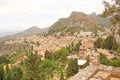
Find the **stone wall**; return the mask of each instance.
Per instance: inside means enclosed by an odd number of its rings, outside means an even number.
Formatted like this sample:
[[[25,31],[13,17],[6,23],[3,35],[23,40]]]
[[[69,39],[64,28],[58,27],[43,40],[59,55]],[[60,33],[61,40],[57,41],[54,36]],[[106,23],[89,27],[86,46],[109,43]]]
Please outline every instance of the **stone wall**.
[[[88,80],[94,76],[98,71],[102,71],[109,72],[111,73],[111,77],[113,77],[120,78],[120,68],[111,66],[101,65],[99,66],[89,66],[84,69],[80,70],[77,74],[67,80]]]
[[[111,73],[111,77],[113,77],[120,78],[120,68],[111,66],[100,65],[98,68],[100,71],[106,71]]]
[[[89,66],[84,69],[80,70],[77,74],[67,80],[89,80],[90,78],[91,77],[96,74],[98,70],[97,67],[93,66]]]

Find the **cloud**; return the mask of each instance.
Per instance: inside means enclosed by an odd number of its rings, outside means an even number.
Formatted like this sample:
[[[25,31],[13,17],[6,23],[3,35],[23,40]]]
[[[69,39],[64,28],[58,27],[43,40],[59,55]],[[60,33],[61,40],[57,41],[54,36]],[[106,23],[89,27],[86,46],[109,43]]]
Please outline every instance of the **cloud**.
[[[50,0],[52,1],[46,0],[13,0],[15,1],[11,0],[1,0],[0,3],[2,3],[1,8],[2,10],[0,11],[5,12],[9,14],[10,13],[22,14],[26,14],[39,13],[37,12],[41,13],[52,12],[57,12],[69,10],[74,10],[74,9],[78,10],[78,9],[80,10],[81,9],[85,11],[87,12],[85,13],[90,13],[89,9],[94,7],[96,7],[94,8],[99,7],[99,9],[95,9],[96,12],[99,12],[100,7],[102,7],[98,5],[100,4],[101,6],[101,2],[103,1],[99,0]]]
[[[26,26],[32,27],[30,26],[37,25],[41,27],[41,28],[50,26],[52,24],[58,19],[62,17],[68,17],[72,11],[77,11],[84,12],[88,14],[93,12],[100,13],[104,10],[104,6],[102,4],[102,0],[0,0],[0,26],[1,24],[0,28],[1,29],[1,27],[4,27],[4,29],[2,29],[4,31],[9,28],[12,28],[12,30],[16,30],[16,26],[20,28],[17,29],[23,29]],[[106,0],[109,1],[111,0]],[[24,27],[20,27],[23,26],[24,26]]]

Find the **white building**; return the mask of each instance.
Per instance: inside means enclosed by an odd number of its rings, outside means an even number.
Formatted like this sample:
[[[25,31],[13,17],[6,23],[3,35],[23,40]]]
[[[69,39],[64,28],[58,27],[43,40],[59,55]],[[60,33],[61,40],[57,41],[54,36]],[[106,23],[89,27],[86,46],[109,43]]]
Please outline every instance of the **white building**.
[[[91,32],[85,32],[81,31],[79,35],[79,37],[90,37],[94,34]]]

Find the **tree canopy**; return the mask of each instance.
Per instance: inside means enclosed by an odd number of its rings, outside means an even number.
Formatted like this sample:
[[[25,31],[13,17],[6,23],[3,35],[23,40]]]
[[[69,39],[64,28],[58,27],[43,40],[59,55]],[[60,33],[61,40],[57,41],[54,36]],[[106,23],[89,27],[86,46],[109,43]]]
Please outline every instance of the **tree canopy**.
[[[111,4],[112,3],[111,5],[109,2],[104,1],[105,9],[102,15],[104,17],[112,16],[112,17],[111,21],[113,25],[119,25],[120,28],[120,0],[111,0]]]

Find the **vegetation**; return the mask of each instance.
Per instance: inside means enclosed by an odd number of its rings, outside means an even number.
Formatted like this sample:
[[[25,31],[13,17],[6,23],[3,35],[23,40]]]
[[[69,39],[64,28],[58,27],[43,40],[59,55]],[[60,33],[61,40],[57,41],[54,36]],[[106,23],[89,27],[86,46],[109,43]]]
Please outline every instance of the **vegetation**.
[[[25,47],[27,46],[22,47],[25,49],[20,48],[21,50],[16,53],[12,54],[14,55],[9,56],[9,60],[6,55],[2,56],[0,56],[0,61],[2,61],[0,67],[0,79],[3,80],[17,80],[15,79],[20,80],[49,80],[53,79],[55,73],[56,74],[58,75],[56,76],[60,76],[60,79],[63,80],[66,78],[64,77],[69,77],[77,73],[78,71],[78,66],[77,61],[76,59],[70,60],[67,58],[68,55],[73,54],[77,54],[77,53],[79,50],[79,48],[81,44],[80,40],[75,46],[72,42],[69,46],[70,47],[64,47],[57,51],[58,52],[53,53],[53,54],[46,50],[45,57],[46,59],[45,60],[41,60],[39,55],[37,53],[33,53],[32,51],[32,47],[31,49],[27,48]],[[18,59],[14,57],[22,56],[18,53],[21,53],[23,51],[22,55],[26,53],[27,59],[23,61],[21,62],[23,62],[21,66],[19,67],[15,67],[11,69],[10,70],[8,66],[7,64],[12,62],[11,60],[15,59],[16,60]],[[4,71],[3,66],[6,65],[7,65],[6,67],[6,71]],[[68,68],[66,67],[68,64]],[[70,71],[72,72],[69,72]]]
[[[104,1],[105,9],[102,15],[104,17],[112,16],[112,17],[111,21],[113,25],[119,25],[120,27],[120,8],[119,10],[120,6],[120,0],[110,0],[114,3],[113,4],[107,3],[109,2]]]
[[[116,50],[118,46],[116,41],[114,37],[111,35],[109,36],[105,39],[99,38],[95,41],[94,45],[96,46],[94,47],[100,48],[104,48],[110,50]]]
[[[105,18],[101,20],[99,20],[100,19],[102,18],[100,17],[98,17],[100,18],[96,20],[96,16],[95,18],[91,18],[90,15],[87,15],[83,13],[78,12],[74,12],[67,18],[59,19],[57,22],[50,27],[48,32],[43,34],[43,36],[53,35],[56,36],[55,34],[59,32],[61,32],[60,36],[65,36],[66,34],[73,35],[75,33],[80,31],[81,30],[87,31],[91,31],[97,35],[98,30],[99,31],[102,31],[103,33],[104,29],[104,28],[100,26],[103,24],[107,24],[104,22],[108,19],[106,18],[105,20]],[[98,22],[100,21],[100,23]],[[89,24],[89,28],[88,26]],[[102,21],[103,20],[105,21]]]
[[[72,27],[68,27],[65,32],[71,32],[69,33],[73,35],[76,31],[77,32],[82,29],[80,26],[74,26]]]
[[[25,55],[27,55],[27,59],[25,61],[25,68],[24,77],[23,75],[24,80],[38,80],[43,76],[40,76],[41,71],[41,67],[40,64],[41,60],[38,54],[37,53],[33,54],[31,51],[27,54]]]
[[[4,55],[0,56],[0,64],[8,64],[9,63],[9,59],[8,59],[7,55]]]
[[[75,51],[79,51],[80,46],[82,45],[81,41],[80,41],[75,45],[74,49]]]
[[[67,28],[65,27],[67,26],[63,26],[62,24],[58,24],[54,25],[52,26],[54,27],[50,27],[50,29],[47,35],[52,35],[54,33],[59,32]],[[57,27],[55,26],[57,25]]]
[[[100,63],[105,65],[110,66],[120,67],[120,59],[114,58],[110,60],[108,60],[104,54],[100,54]]]
[[[94,43],[95,47],[100,48],[104,48],[104,42],[105,40],[101,38],[98,38]]]
[[[0,65],[0,80],[21,80],[23,76],[23,72],[22,72],[21,68],[17,67],[15,67],[11,69],[10,68],[7,64],[5,69],[3,66],[4,65]]]
[[[118,49],[117,48],[117,43],[114,37],[110,35],[111,36],[109,36],[106,38],[104,46],[105,46],[105,49],[114,50]]]
[[[118,53],[120,53],[120,47],[118,47],[116,51]]]
[[[47,59],[52,60],[53,58],[52,52],[51,54],[48,50],[46,50],[45,55],[45,59]]]
[[[43,80],[48,80],[53,78],[54,73],[58,72],[60,72],[61,68],[60,70],[59,63],[57,61],[51,60],[45,59],[47,60],[42,60],[41,65],[41,76],[43,77],[39,78]],[[58,74],[59,74],[60,73],[58,73]]]
[[[4,45],[4,41],[0,41],[0,46],[3,46]]]
[[[65,78],[69,78],[71,76],[75,75],[78,71],[78,66],[77,59],[68,59],[67,56],[73,54],[71,55],[78,54],[80,45],[81,45],[81,41],[80,40],[77,44],[71,43],[68,47],[64,47],[54,53],[50,53],[50,52],[46,50],[45,57],[46,58],[45,60],[41,60],[40,55],[36,54],[38,53],[33,53],[32,48],[30,49],[25,47],[25,46],[23,47],[24,49],[21,48],[21,51],[16,52],[18,53],[18,54],[14,54],[11,56],[9,56],[9,60],[7,55],[4,55],[0,56],[0,79],[3,80],[34,80],[52,80],[55,74],[60,77],[60,80],[64,80]],[[19,53],[21,53],[23,51],[24,55],[26,52],[27,59],[23,61],[22,65],[19,67],[15,67],[11,69],[9,68],[8,63],[11,63],[11,58],[17,57],[20,56]],[[101,54],[100,59],[101,57],[101,64],[108,65],[117,66],[115,67],[120,67],[119,63],[120,61],[119,59],[115,59],[109,60],[104,56],[106,55]],[[89,57],[87,58],[87,62],[84,66],[84,67],[89,65]],[[4,67],[6,64],[6,70],[3,69],[3,65]]]
[[[23,76],[23,72],[22,72],[21,68],[17,67],[14,67],[11,72],[12,80],[21,80]]]
[[[46,49],[45,56],[45,60],[41,60],[41,56],[36,53],[32,53],[34,52],[30,49],[26,47],[27,42],[24,47],[24,44],[23,46],[16,44],[11,48],[11,45],[7,45],[7,48],[9,50],[12,52],[16,51],[16,54],[11,55],[13,56],[1,55],[0,58],[0,80],[52,80],[54,76],[54,74],[57,74],[57,76],[60,76],[60,80],[65,80],[66,76],[68,78],[74,75],[78,72],[78,66],[77,59],[68,59],[67,56],[73,54],[71,55],[78,54],[79,52],[79,48],[81,44],[80,40],[77,44],[71,43],[68,47],[64,47],[54,53],[51,53],[47,50]],[[56,23],[51,27],[49,32],[47,33],[50,35],[56,32],[61,32],[61,34],[59,35],[63,36],[66,34],[64,33],[69,33],[73,35],[73,34],[81,29],[82,29],[79,24],[77,26],[73,26],[77,23],[82,23],[83,20],[83,23],[88,22],[84,25],[87,26],[92,23],[92,30],[96,35],[98,30],[104,31],[103,30],[101,27],[95,25],[97,25],[99,24],[93,20],[93,21],[83,14],[82,16],[85,16],[80,20],[77,15],[74,19],[73,15],[68,18],[61,20]],[[112,0],[116,2],[112,5],[106,2],[104,2],[106,7],[105,11],[102,16],[106,17],[107,16],[111,15],[112,17],[112,21],[113,25],[115,25],[120,24],[120,8],[119,10],[120,4],[120,0]],[[96,48],[103,48],[111,50],[116,50],[119,54],[120,52],[120,47],[118,47],[116,40],[115,41],[114,36],[111,35],[106,38],[107,39],[98,38],[94,44]],[[111,66],[120,67],[120,59],[114,58],[110,60],[108,60],[104,54],[100,54],[100,63],[106,65]],[[27,58],[24,60],[22,65],[18,67],[16,67],[10,68],[8,64],[10,63],[14,63],[17,59],[19,56],[23,56],[26,53]],[[87,63],[83,66],[88,66],[89,64],[89,55],[87,58]],[[0,47],[3,46],[3,42],[0,42]],[[39,47],[40,43],[39,42],[36,42],[36,43]],[[30,42],[34,44],[35,44],[34,42]],[[93,25],[94,25],[96,26],[94,28]],[[120,34],[119,31],[118,34]],[[44,35],[47,36],[47,34]],[[5,50],[6,48],[6,47],[4,48]],[[71,25],[68,25],[69,24]],[[91,28],[91,25],[90,26]]]
[[[70,59],[68,63],[67,73],[67,77],[69,77],[75,75],[78,71],[78,66],[77,59]]]
[[[4,78],[4,72],[3,67],[4,66],[0,65],[0,80],[3,80]]]
[[[106,65],[110,65],[110,62],[104,54],[100,54],[100,63]]]
[[[104,32],[104,27],[102,27],[99,25],[95,26],[94,26],[92,30],[93,33],[97,36],[98,35],[98,31]]]
[[[120,59],[114,58],[109,62],[111,62],[111,66],[120,67]]]
[[[64,77],[63,72],[61,70],[60,80],[65,80]]]

